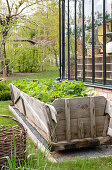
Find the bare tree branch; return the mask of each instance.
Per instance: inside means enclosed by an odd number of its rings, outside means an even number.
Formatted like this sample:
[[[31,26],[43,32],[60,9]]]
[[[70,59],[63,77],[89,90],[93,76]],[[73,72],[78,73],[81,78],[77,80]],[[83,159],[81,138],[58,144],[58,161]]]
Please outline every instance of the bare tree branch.
[[[9,2],[10,1],[6,0],[8,9],[9,15],[10,17],[11,15],[11,11],[10,7]]]
[[[30,26],[24,26],[16,25],[14,26],[19,26],[23,28],[23,29],[26,28],[27,28],[32,31],[35,31],[35,29],[28,27]]]
[[[16,12],[13,16],[12,14],[12,17],[19,15],[27,8],[32,6],[36,4],[36,2],[31,4],[30,4],[21,9],[21,11],[17,13]],[[18,9],[19,11],[19,8]]]
[[[15,15],[17,15],[19,9],[24,3],[24,1],[20,0],[22,1],[20,1],[18,6],[16,6],[16,10]]]
[[[15,3],[15,0],[12,4],[11,9],[11,13],[13,8],[13,7]]]

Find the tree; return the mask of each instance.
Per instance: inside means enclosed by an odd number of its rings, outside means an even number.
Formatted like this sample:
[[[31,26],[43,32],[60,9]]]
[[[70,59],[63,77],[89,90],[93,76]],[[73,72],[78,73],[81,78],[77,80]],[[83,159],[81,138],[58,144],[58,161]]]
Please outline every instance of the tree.
[[[18,21],[26,18],[25,13],[24,13],[26,9],[27,9],[34,6],[35,5],[39,2],[40,2],[42,1],[34,0],[30,0],[30,2],[27,0],[15,0],[17,1],[5,0],[4,2],[4,4],[2,0],[1,0],[0,5],[1,10],[0,15],[0,33],[1,37],[0,52],[1,54],[1,49],[3,46],[3,58],[6,58],[6,51],[5,47],[6,43],[6,40],[9,34],[16,25],[18,22]]]
[[[56,62],[56,65],[58,65],[58,58],[57,58],[59,51],[59,26],[58,17],[59,19],[58,11],[59,9],[58,4],[58,0],[51,0],[47,1],[44,1],[42,2],[40,7],[38,8],[37,9],[34,14],[33,14],[27,18],[27,22],[24,22],[24,23],[21,28],[18,28],[18,33],[23,36],[27,37],[29,39],[33,39],[37,37],[40,39],[41,42],[41,37],[47,41],[46,43],[42,43],[42,50],[41,61],[42,61],[46,58],[48,58],[44,61],[46,62],[53,59],[54,58]]]

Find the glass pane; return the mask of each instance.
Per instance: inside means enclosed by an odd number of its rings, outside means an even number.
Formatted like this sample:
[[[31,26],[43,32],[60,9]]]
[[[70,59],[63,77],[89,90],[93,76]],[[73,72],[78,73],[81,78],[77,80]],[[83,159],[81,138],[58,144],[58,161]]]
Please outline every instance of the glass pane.
[[[83,76],[83,68],[82,70],[83,66],[82,68],[83,61],[82,54],[82,0],[79,0],[77,3],[77,78],[78,80],[82,80]]]
[[[70,0],[70,26],[69,24],[70,30],[69,29],[70,39],[70,75],[71,79],[75,79],[75,70],[74,72],[75,68],[74,64],[75,62],[75,34],[74,36],[75,29],[74,31],[75,27],[75,19],[74,21],[75,15],[75,10],[74,12],[75,8],[74,9],[75,5],[75,1],[74,0]]]
[[[68,76],[68,0],[65,0],[65,78],[69,77]]]
[[[106,42],[106,84],[110,84],[108,85],[112,84],[112,0],[107,0],[106,7],[106,35],[107,33]]]
[[[85,80],[88,81],[92,81],[92,1],[90,0],[86,0],[85,3],[85,48],[86,46],[85,51],[85,75],[86,73],[85,77]]]
[[[94,43],[95,47],[95,82],[100,83],[102,83],[103,79],[103,0],[98,1],[96,0],[95,1],[95,15],[94,19],[95,29],[95,37],[94,35],[95,45]]]

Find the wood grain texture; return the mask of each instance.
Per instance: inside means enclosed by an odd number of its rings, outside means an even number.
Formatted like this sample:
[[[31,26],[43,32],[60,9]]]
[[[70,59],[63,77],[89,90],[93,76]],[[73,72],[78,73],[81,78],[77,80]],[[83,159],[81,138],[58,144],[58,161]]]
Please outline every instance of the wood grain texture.
[[[14,104],[16,104],[20,98],[20,94],[17,94],[15,101],[14,99]]]
[[[78,137],[79,139],[83,139],[84,137],[84,127],[82,119],[78,119]]]
[[[94,138],[96,137],[96,127],[95,114],[95,102],[94,97],[90,97],[90,112],[91,126],[91,137]]]
[[[51,113],[50,109],[48,105],[45,105],[46,110],[48,117],[49,122],[48,120],[48,126],[49,128],[51,141],[57,142],[57,138],[56,134],[55,130],[56,132],[56,126],[57,126],[55,122],[52,120]]]
[[[93,138],[95,139],[91,138],[79,139],[72,140],[69,144],[67,141],[62,141],[57,143],[53,143],[55,151],[65,150],[70,149],[76,149],[90,147],[94,147],[102,144],[106,144],[110,139],[110,138],[108,135],[107,137],[103,137]]]
[[[90,97],[77,97],[75,98],[71,98],[69,99],[70,103],[70,109],[71,115],[71,119],[75,119],[82,118],[90,117]],[[95,103],[95,110],[96,116],[104,116],[105,112],[106,101],[105,97],[101,96],[96,96],[94,97]],[[64,120],[65,118],[65,104],[64,99],[56,99],[52,104],[55,108],[57,112],[57,116],[58,120]]]
[[[13,107],[9,106],[10,111],[13,112],[13,113],[20,122],[21,124],[22,122],[22,124],[27,131],[28,134],[32,141],[37,145],[38,149],[39,149],[43,152],[45,153],[48,158],[49,161],[55,162],[57,161],[53,158],[48,149],[48,141],[47,143],[46,139],[43,138],[35,128],[35,127],[32,126],[28,121],[29,120],[26,120],[25,116],[20,113],[13,105]]]
[[[58,141],[65,140],[66,140],[65,133],[66,135],[66,122],[65,120],[61,120],[57,122],[56,132],[57,138],[60,140]],[[95,118],[96,126],[96,135],[97,137],[102,136],[104,127],[105,117],[106,116],[98,116]],[[91,122],[90,118],[81,118],[82,122],[83,122],[84,138],[88,138],[91,137]],[[79,138],[78,131],[78,119],[71,119],[71,139],[74,140],[72,139],[77,139]]]
[[[85,118],[88,117],[89,119],[90,115],[90,104],[89,97],[83,97],[85,98],[77,97],[76,98],[72,98],[70,99],[70,103],[71,109],[70,107],[71,113],[71,119]]]
[[[70,103],[69,99],[65,99],[65,113],[66,127],[66,140],[69,141],[71,140],[71,126],[70,123],[71,125],[70,118]]]
[[[95,112],[96,116],[104,116],[105,114],[106,100],[107,99],[103,96],[96,96],[94,97],[95,103]]]
[[[24,101],[21,97],[23,109],[23,113],[26,117],[26,110]]]
[[[105,137],[107,136],[107,133],[109,125],[110,116],[107,114],[105,117],[104,127],[102,136]]]
[[[111,100],[107,100],[105,111],[105,113],[109,114],[112,119],[112,101]]]
[[[11,97],[12,105],[14,105],[14,98],[15,100],[14,95],[13,89],[11,84],[9,84],[10,89],[10,93]]]
[[[21,113],[26,114],[26,117],[33,126],[38,129],[39,132],[48,140],[49,140],[50,135],[47,120],[48,122],[47,117],[48,119],[47,115],[44,105],[45,105],[44,103],[39,101],[39,100],[34,99],[34,98],[29,96],[25,93],[20,91],[19,89],[12,85],[13,90],[15,99],[17,99],[19,95],[20,97],[20,98],[15,105],[16,107]],[[23,102],[24,100],[24,104]]]

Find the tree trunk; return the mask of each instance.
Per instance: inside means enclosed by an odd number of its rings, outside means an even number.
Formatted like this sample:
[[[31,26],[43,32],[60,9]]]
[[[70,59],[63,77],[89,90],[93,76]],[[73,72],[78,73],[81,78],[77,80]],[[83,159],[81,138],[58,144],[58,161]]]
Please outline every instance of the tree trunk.
[[[0,49],[0,59],[1,57],[1,52],[2,44],[1,42]]]
[[[55,58],[56,64],[55,62],[56,66],[57,67],[58,67],[58,63],[57,58],[56,51],[54,51]]]
[[[3,46],[3,58],[6,58],[6,43],[4,41]]]

